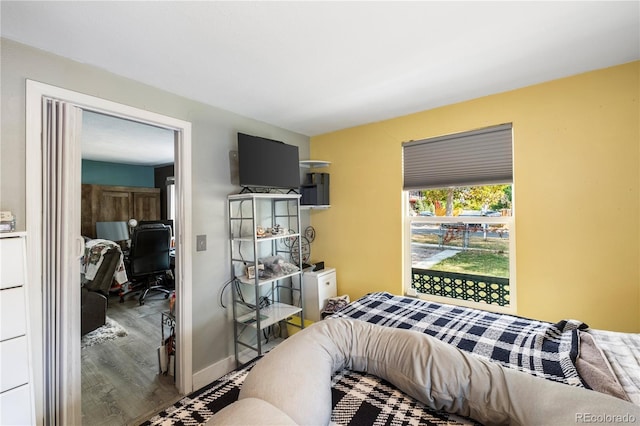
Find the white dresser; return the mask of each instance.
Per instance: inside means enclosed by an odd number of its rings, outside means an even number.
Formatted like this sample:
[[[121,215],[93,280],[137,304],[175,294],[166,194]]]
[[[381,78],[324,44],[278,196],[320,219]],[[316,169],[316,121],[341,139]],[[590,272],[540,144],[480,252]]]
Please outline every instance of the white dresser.
[[[312,321],[321,321],[321,312],[328,298],[337,296],[336,270],[333,268],[328,268],[323,270],[312,272],[303,272],[303,290],[304,310],[305,318]]]
[[[0,233],[0,425],[35,425],[34,401],[29,343],[28,339],[29,333],[27,290],[25,252],[25,243],[26,235],[24,232]]]

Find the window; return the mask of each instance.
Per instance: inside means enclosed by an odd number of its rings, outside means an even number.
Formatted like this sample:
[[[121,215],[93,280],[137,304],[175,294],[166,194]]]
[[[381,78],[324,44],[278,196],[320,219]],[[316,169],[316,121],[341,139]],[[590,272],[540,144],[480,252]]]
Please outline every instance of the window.
[[[403,147],[404,184],[406,204],[405,258],[406,272],[405,293],[444,302],[476,307],[503,312],[515,312],[514,251],[512,181],[512,126],[508,124],[473,131],[418,141],[406,142]]]

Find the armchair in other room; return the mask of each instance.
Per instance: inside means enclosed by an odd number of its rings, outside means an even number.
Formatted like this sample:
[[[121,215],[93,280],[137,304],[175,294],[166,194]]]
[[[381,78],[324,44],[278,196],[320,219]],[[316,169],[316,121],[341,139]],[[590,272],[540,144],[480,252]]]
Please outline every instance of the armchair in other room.
[[[128,259],[128,272],[132,281],[134,281],[133,291],[142,290],[138,301],[142,306],[149,291],[160,291],[165,293],[165,298],[169,298],[172,289],[166,275],[170,268],[171,232],[171,227],[161,224],[140,225],[135,228],[131,237],[131,244]],[[121,303],[125,295],[121,294]]]
[[[85,256],[83,260],[83,273],[81,293],[81,332],[82,336],[106,324],[107,297],[109,290],[114,280],[119,281],[127,281],[123,265],[123,255],[119,245],[107,240],[89,240],[85,246]]]

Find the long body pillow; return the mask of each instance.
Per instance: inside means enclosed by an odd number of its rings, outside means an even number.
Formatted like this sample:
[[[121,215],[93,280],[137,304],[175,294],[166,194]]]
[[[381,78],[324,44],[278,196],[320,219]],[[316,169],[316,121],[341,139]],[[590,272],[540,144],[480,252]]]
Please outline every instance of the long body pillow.
[[[298,424],[328,425],[332,409],[330,381],[333,373],[343,368],[366,372],[381,377],[431,408],[470,417],[484,424],[560,425],[584,422],[599,416],[614,423],[631,420],[640,421],[640,407],[607,395],[534,377],[467,354],[430,336],[412,331],[390,328],[355,320],[337,319],[316,323],[286,340],[262,358],[246,377],[238,399],[257,398],[280,410]],[[241,410],[232,404],[225,413],[226,419],[233,418],[233,410]],[[217,423],[215,415],[211,423]]]

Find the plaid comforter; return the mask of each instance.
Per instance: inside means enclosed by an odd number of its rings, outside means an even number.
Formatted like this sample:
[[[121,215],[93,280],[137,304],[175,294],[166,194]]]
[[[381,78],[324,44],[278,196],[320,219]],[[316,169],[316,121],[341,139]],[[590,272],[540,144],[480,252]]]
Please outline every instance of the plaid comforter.
[[[636,405],[640,405],[640,334],[634,333],[625,333],[591,329],[589,332],[594,338],[607,359],[616,377],[630,400]]]
[[[353,302],[329,318],[352,318],[390,327],[415,330],[433,336],[462,350],[536,376],[579,387],[586,387],[575,367],[579,341],[578,330],[589,328],[586,324],[573,320],[564,320],[554,324],[503,314],[498,314],[480,310],[430,302],[413,298],[392,295],[388,293],[371,293]]]
[[[553,324],[507,315],[423,301],[412,298],[394,296],[388,293],[372,293],[352,303],[328,318],[354,318],[390,327],[410,329],[429,334],[469,352],[534,375],[578,386],[583,386],[574,365],[578,349],[577,329],[587,328],[585,324],[575,321],[565,321]],[[332,423],[343,425],[478,425],[473,420],[431,409],[405,394],[381,378],[360,372],[341,370],[332,377]],[[143,426],[190,425],[201,425],[222,408],[236,400],[245,377],[258,360],[258,358],[184,398],[144,423]]]
[[[383,379],[364,373],[346,370],[341,370],[332,377],[332,409],[331,422],[337,425],[408,425],[480,425],[470,419],[440,411],[433,410],[405,394]],[[237,400],[243,382],[251,369],[259,359],[259,358],[231,372],[203,388],[187,396],[143,423],[142,426],[188,426],[203,425],[218,411]]]

